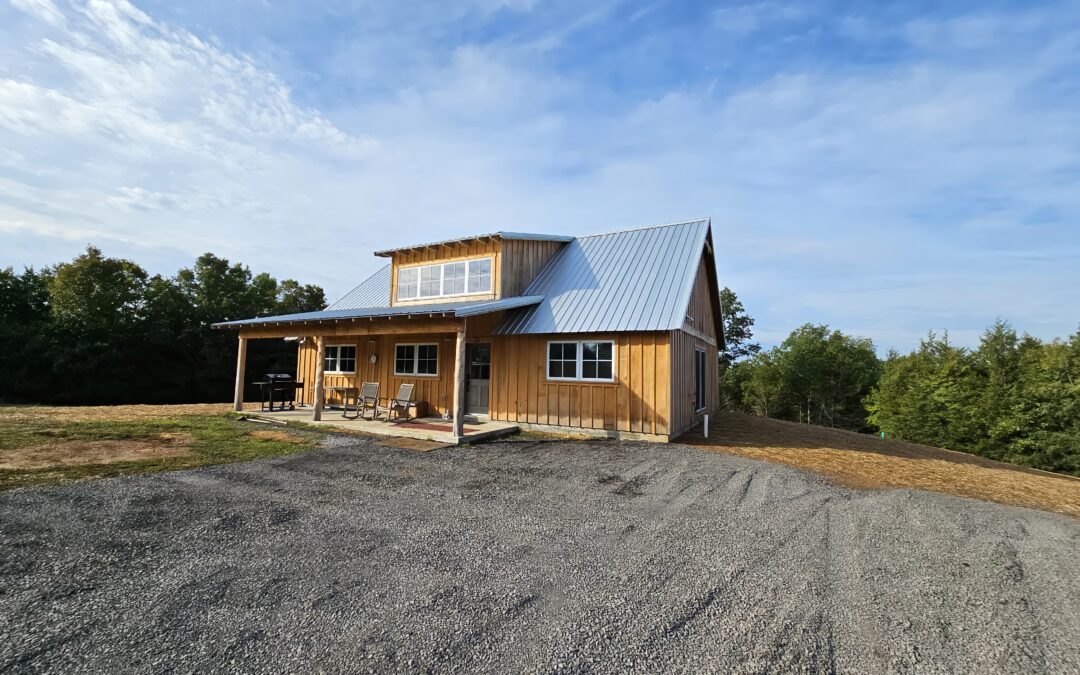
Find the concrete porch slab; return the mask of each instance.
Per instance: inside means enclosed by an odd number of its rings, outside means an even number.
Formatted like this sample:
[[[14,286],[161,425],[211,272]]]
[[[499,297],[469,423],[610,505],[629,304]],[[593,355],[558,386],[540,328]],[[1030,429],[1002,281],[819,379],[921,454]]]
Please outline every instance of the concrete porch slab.
[[[448,444],[471,443],[513,434],[519,431],[519,425],[503,422],[466,422],[464,426],[465,436],[459,440],[453,435],[451,422],[438,417],[430,417],[398,421],[374,420],[363,418],[343,418],[341,410],[324,409],[321,421],[313,421],[311,408],[297,408],[296,410],[274,411],[245,410],[243,415],[248,418],[287,423],[291,422],[349,432],[376,436],[401,437],[434,441]]]

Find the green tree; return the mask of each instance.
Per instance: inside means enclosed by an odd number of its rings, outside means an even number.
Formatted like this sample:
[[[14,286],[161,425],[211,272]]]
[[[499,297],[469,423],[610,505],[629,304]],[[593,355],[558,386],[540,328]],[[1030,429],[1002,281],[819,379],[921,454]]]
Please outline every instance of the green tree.
[[[729,366],[738,360],[758,353],[761,349],[761,345],[752,341],[754,320],[747,313],[742,303],[731,289],[724,287],[720,293],[721,315],[725,346],[720,352],[720,358],[723,365]]]

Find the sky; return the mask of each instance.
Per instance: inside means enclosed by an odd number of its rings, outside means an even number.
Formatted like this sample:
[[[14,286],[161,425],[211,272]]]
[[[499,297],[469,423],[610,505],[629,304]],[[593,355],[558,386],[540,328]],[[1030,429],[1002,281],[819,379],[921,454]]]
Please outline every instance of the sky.
[[[1066,337],[1080,326],[1080,2],[732,2],[476,0],[422,2],[267,0],[0,0],[0,267],[44,266],[71,259],[91,244],[168,276],[206,250],[276,276],[321,284],[332,301],[382,265],[373,250],[501,230],[585,234],[707,217],[712,218],[720,283],[734,289],[756,322],[756,337],[769,346],[806,321],[873,339],[879,349],[912,349],[929,330],[948,331],[954,342],[970,345],[998,317],[1040,338]]]

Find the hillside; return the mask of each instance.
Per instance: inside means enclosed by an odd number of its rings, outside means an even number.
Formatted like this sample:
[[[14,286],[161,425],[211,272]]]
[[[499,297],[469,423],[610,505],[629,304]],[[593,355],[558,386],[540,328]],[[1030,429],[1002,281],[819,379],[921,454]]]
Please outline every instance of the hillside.
[[[781,463],[827,475],[841,484],[861,488],[913,488],[1057,512],[1080,518],[1080,479],[1002,463],[968,454],[868,435],[735,413],[726,413],[711,421],[709,439],[702,437],[700,428],[680,438],[679,442],[730,454]]]

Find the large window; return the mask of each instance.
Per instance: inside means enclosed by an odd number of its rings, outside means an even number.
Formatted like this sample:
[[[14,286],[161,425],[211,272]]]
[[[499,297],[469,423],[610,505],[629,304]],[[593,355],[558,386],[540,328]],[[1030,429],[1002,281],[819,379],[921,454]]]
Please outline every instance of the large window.
[[[331,373],[354,373],[356,369],[356,345],[328,345],[326,348],[324,366],[326,372]]]
[[[557,380],[596,381],[614,382],[614,345],[612,341],[562,341],[548,343],[548,362],[547,369],[548,379]]]
[[[395,375],[437,376],[438,372],[438,344],[396,344],[395,349],[395,356],[394,369]]]
[[[492,291],[492,280],[493,258],[481,258],[476,259],[430,265],[399,268],[397,275],[397,299],[402,300],[474,294],[486,294]]]

